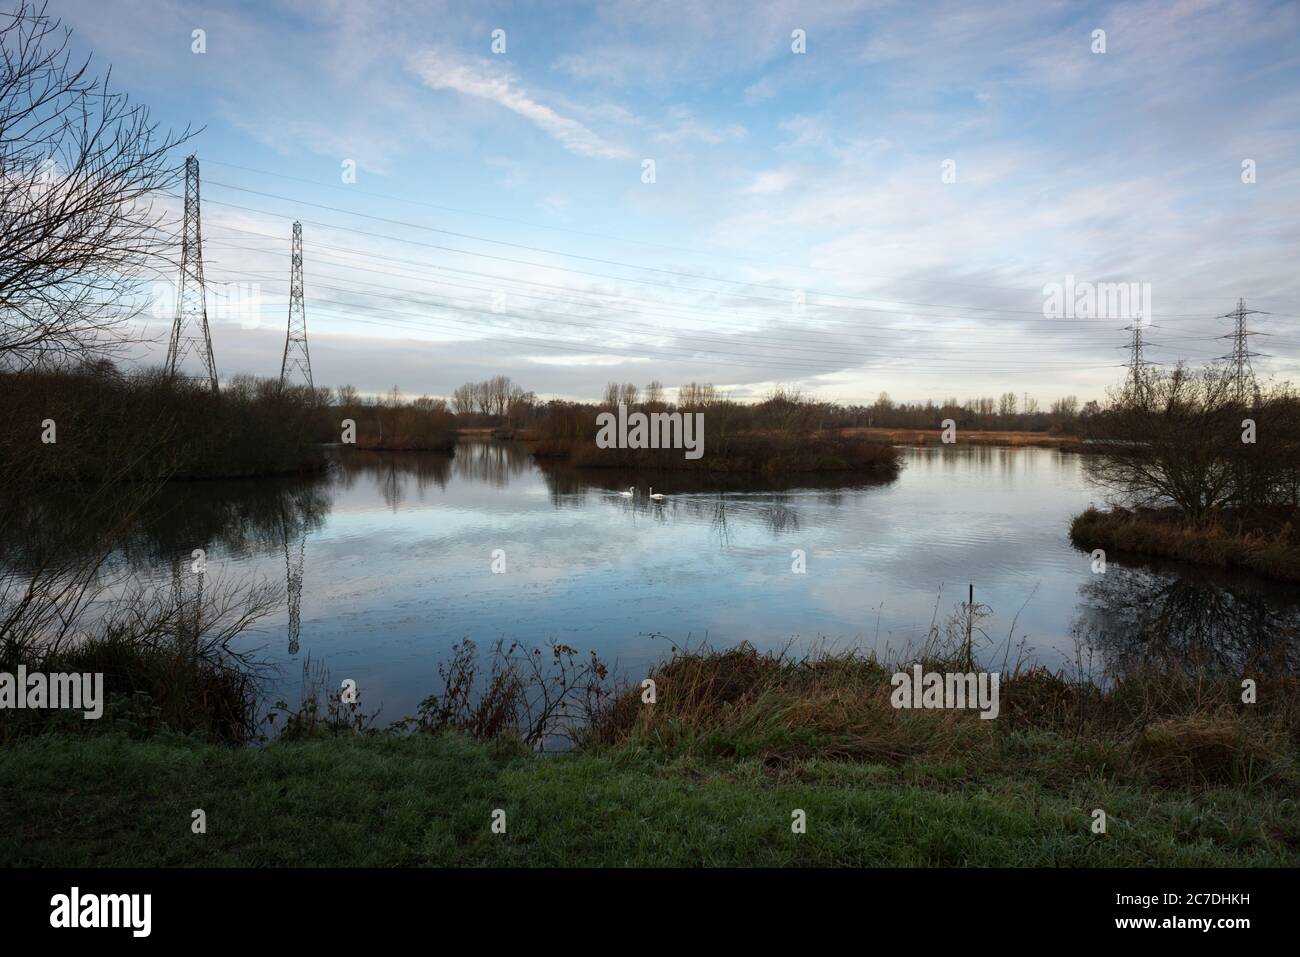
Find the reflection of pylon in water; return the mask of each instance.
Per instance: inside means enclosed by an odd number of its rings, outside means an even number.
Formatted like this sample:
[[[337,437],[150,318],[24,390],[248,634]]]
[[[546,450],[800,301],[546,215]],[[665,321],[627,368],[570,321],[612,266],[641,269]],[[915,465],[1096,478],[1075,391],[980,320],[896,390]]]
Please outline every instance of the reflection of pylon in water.
[[[176,613],[176,629],[178,637],[187,637],[196,640],[201,628],[201,614],[203,602],[203,585],[206,572],[195,571],[192,560],[179,556],[173,566],[173,596]],[[193,594],[189,597],[185,583],[189,580],[193,580]]]
[[[286,588],[288,603],[289,620],[288,624],[289,640],[288,649],[290,655],[297,655],[299,648],[301,613],[301,598],[305,558],[306,525],[297,539],[296,557],[291,549],[288,522],[282,523],[284,549],[286,565]]]

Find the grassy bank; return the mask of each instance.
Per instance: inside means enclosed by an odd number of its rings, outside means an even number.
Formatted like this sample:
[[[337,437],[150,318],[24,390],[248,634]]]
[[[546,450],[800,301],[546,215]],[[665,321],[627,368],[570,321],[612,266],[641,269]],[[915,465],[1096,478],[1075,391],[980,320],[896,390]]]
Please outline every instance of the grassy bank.
[[[1071,520],[1070,539],[1081,548],[1131,553],[1246,570],[1281,581],[1300,582],[1300,533],[1295,524],[1300,515],[1294,509],[1275,507],[1243,513],[1224,512],[1194,520],[1174,509],[1115,509],[1104,511],[1090,508]]]
[[[1005,742],[1012,763],[1004,770],[982,768],[959,756],[894,764],[812,758],[773,768],[759,756],[726,760],[683,756],[667,760],[635,747],[552,757],[523,754],[449,734],[404,737],[349,737],[278,743],[264,749],[231,749],[180,739],[38,737],[0,751],[0,825],[10,837],[0,844],[0,865],[97,865],[338,866],[468,865],[627,866],[765,865],[886,866],[1298,866],[1300,833],[1293,796],[1221,785],[1191,791],[1132,785],[1098,773],[1082,780],[1061,774],[1061,767],[1079,759],[1079,746],[1056,736],[1016,734]],[[1108,833],[1092,834],[1090,812],[1099,806],[1108,812]],[[794,808],[807,812],[807,833],[795,836],[789,825]],[[495,808],[506,810],[506,834],[492,834],[489,820]],[[191,811],[205,809],[208,833],[191,834]]]
[[[448,691],[426,711],[439,719],[424,733],[360,732],[314,723],[263,748],[233,748],[163,734],[135,741],[118,734],[75,737],[56,732],[15,740],[0,750],[0,824],[12,837],[0,845],[0,865],[513,865],[1296,866],[1300,863],[1295,678],[1260,676],[1259,704],[1241,705],[1239,676],[1196,674],[1164,666],[1129,674],[1105,689],[1036,669],[1015,669],[1003,685],[1001,717],[985,722],[974,712],[896,710],[889,703],[889,670],[872,657],[833,654],[793,660],[743,647],[722,652],[679,653],[653,671],[658,700],[646,705],[637,686],[599,699],[576,752],[539,755],[520,743],[521,728],[502,718],[526,690],[508,671],[492,671],[485,695],[470,702],[461,669],[447,672]],[[206,811],[207,834],[191,834],[191,811]],[[1092,833],[1093,812],[1100,807],[1108,817],[1106,834]],[[806,834],[790,830],[794,810],[807,813]],[[492,833],[492,813],[506,811],[506,834]],[[494,736],[478,741],[467,732],[487,727]],[[927,668],[952,664],[929,657]]]

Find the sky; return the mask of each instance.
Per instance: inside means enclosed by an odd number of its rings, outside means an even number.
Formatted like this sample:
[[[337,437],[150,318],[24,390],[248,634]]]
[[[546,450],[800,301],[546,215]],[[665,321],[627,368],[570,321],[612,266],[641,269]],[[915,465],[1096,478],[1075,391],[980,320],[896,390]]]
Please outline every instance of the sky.
[[[712,382],[739,399],[760,398],[779,386],[839,402],[964,398],[1012,392],[1046,404],[1066,394],[1099,399],[1125,376],[1130,323],[1142,322],[1153,362],[1205,361],[1228,353],[1229,310],[1246,298],[1262,375],[1300,379],[1300,4],[1289,2],[962,3],[760,2],[439,3],[420,0],[262,0],[248,4],[155,0],[50,0],[83,51],[165,127],[199,129],[182,151],[199,156],[210,330],[219,374],[279,375],[287,319],[291,223],[302,221],[307,325],[315,384],[447,396],[458,384],[502,373],[543,397],[595,399],[607,382]],[[1052,283],[1085,293],[1112,283],[1139,284],[1128,309],[1048,308]],[[162,284],[134,361],[161,363],[174,307]],[[161,199],[179,229],[180,201]]]

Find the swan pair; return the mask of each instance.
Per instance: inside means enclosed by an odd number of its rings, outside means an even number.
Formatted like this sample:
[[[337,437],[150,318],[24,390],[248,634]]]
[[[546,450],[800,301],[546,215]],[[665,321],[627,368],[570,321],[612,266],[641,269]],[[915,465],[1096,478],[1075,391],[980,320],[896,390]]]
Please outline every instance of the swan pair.
[[[666,497],[661,493],[655,493],[652,486],[649,492],[649,498],[656,501],[663,501]],[[634,497],[635,491],[635,487],[629,487],[629,490],[617,492],[620,496],[630,498]]]

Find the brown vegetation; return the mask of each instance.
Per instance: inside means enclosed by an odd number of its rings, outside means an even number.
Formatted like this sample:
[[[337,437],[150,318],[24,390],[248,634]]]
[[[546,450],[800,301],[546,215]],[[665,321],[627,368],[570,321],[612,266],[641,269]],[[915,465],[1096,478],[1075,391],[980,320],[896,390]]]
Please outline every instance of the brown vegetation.
[[[775,767],[813,758],[893,763],[912,758],[960,758],[968,763],[1006,766],[1016,759],[1007,749],[1011,735],[1050,732],[1077,743],[1076,767],[1061,769],[1069,774],[1124,773],[1171,784],[1241,783],[1272,773],[1294,774],[1286,758],[1300,745],[1300,680],[1290,675],[1260,674],[1260,705],[1241,704],[1241,675],[1210,675],[1160,664],[1129,672],[1105,686],[1038,666],[1013,668],[1001,678],[1001,716],[995,720],[981,720],[975,710],[896,709],[890,702],[890,675],[907,666],[887,665],[873,655],[830,653],[794,658],[743,645],[723,651],[679,651],[649,675],[657,689],[657,703],[645,705],[636,686],[611,699],[589,730],[589,746],[636,746],[706,757],[759,758]],[[926,671],[967,671],[961,656],[926,657]]]
[[[354,445],[357,449],[391,451],[453,451],[457,438],[457,419],[442,399],[423,396],[410,400],[404,399],[396,385],[388,393],[366,402],[361,400],[353,387],[343,386],[338,392],[335,402],[328,411],[321,436],[322,441],[339,441],[344,420],[351,420],[355,425]]]
[[[9,412],[0,422],[0,450],[24,460],[33,474],[47,481],[94,481],[129,479],[242,477],[316,470],[325,465],[317,442],[319,412],[312,395],[300,390],[281,390],[277,381],[237,377],[219,394],[149,369],[123,376],[109,364],[102,363],[66,372],[29,372],[0,374],[0,401]]]
[[[612,685],[598,660],[583,663],[572,648],[554,646],[548,653],[498,645],[483,683],[475,679],[482,666],[471,643],[457,646],[453,660],[440,668],[446,691],[422,704],[419,717],[397,723],[400,730],[432,731],[455,727],[481,740],[520,739],[537,748],[553,737],[569,737],[587,752],[654,753],[666,758],[755,760],[776,771],[817,760],[902,764],[912,761],[959,761],[971,771],[1045,766],[1066,780],[1100,774],[1161,786],[1246,785],[1268,780],[1285,789],[1298,783],[1294,760],[1300,737],[1300,677],[1262,662],[1248,661],[1240,672],[1221,669],[1162,650],[1099,680],[1082,668],[1073,674],[1019,661],[1001,663],[1000,716],[984,721],[975,709],[899,709],[892,704],[892,676],[919,663],[925,671],[966,673],[975,669],[971,635],[983,644],[981,623],[990,610],[962,603],[943,625],[933,625],[918,650],[888,662],[873,653],[818,651],[802,656],[760,651],[748,643],[726,649],[678,648],[645,676],[653,683],[653,701],[644,680]],[[1257,681],[1257,702],[1242,702],[1242,677]]]
[[[718,473],[768,473],[844,471],[888,477],[898,474],[899,454],[889,443],[839,433],[827,425],[837,414],[837,406],[781,391],[756,404],[740,404],[720,396],[710,387],[693,385],[682,388],[683,400],[673,405],[659,400],[636,403],[635,387],[609,388],[607,397],[623,402],[629,413],[668,414],[682,417],[699,414],[703,422],[703,452],[698,458],[687,458],[683,448],[600,448],[597,443],[600,415],[614,412],[619,406],[550,402],[538,429],[542,436],[532,451],[536,457],[566,460],[574,466],[592,468],[685,470]]]
[[[1300,530],[1295,527],[1296,514],[1287,506],[1241,512],[1229,511],[1192,520],[1176,509],[1118,508],[1103,512],[1092,507],[1072,519],[1070,533],[1072,541],[1081,548],[1157,556],[1228,568],[1239,568],[1282,581],[1300,582]]]
[[[1096,419],[1096,438],[1085,466],[1091,480],[1112,492],[1117,507],[1108,514],[1091,509],[1072,520],[1071,537],[1079,547],[1111,549],[1244,569],[1287,581],[1300,581],[1300,541],[1295,530],[1300,521],[1300,398],[1285,384],[1253,389],[1247,395],[1226,365],[1190,370],[1180,365],[1169,372],[1148,374],[1140,389],[1117,393],[1107,411]]]

